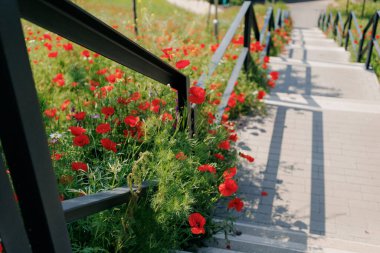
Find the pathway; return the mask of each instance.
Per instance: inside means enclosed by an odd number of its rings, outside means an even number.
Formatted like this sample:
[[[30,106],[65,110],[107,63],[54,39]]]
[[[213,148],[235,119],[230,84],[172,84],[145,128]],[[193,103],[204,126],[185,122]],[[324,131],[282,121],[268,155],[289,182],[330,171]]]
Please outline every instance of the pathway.
[[[208,14],[210,6],[210,5],[207,1],[199,0],[167,0],[168,2],[188,11],[192,12],[196,14]],[[215,6],[213,5],[211,5],[211,14],[215,13]],[[219,6],[218,9],[219,12],[223,11],[223,7]]]
[[[239,229],[245,231],[242,236],[232,237],[231,248],[244,252],[351,252],[374,253],[380,252],[380,93],[377,78],[372,72],[365,70],[363,64],[349,63],[349,55],[332,40],[327,38],[316,26],[319,12],[325,7],[328,1],[306,1],[289,4],[295,25],[292,35],[292,42],[285,53],[279,57],[271,58],[271,70],[280,72],[280,79],[276,87],[267,98],[268,117],[244,117],[239,122],[239,138],[238,147],[256,158],[254,165],[243,163],[238,173],[241,197],[245,199],[245,212],[238,215]],[[269,196],[262,197],[260,191],[266,191]]]

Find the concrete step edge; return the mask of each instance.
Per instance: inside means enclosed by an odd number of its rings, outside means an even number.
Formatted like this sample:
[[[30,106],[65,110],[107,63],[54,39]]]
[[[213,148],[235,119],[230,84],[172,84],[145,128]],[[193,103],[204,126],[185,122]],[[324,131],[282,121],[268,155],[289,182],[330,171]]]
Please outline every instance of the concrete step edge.
[[[212,247],[203,247],[205,248],[201,248],[196,252],[201,253],[244,253],[240,251],[236,251],[232,249],[224,249]]]
[[[343,62],[339,63],[339,62],[319,61],[312,61],[314,60],[309,61],[305,61],[298,59],[283,57],[270,57],[270,63],[281,64],[287,64],[309,66],[314,66],[327,67],[332,68],[330,67],[347,68],[357,68],[365,70],[365,65],[362,63],[347,62]]]
[[[258,252],[272,252],[268,249],[272,249],[280,250],[277,252],[306,252],[307,248],[306,244],[291,242],[280,241],[275,239],[272,239],[244,234],[238,236],[228,236],[229,241],[232,249],[244,252],[251,252],[252,249],[256,248]],[[225,237],[224,233],[218,233],[212,237],[217,241],[217,245],[211,245],[217,248],[221,242],[224,248],[225,242]]]

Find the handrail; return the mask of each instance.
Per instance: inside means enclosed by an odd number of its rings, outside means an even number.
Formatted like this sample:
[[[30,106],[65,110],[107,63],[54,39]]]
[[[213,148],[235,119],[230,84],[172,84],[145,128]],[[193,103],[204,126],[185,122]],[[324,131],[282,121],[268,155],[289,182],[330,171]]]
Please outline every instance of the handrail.
[[[368,50],[366,62],[365,63],[366,69],[369,69],[373,50],[373,46],[375,46],[376,51],[380,57],[380,50],[379,45],[376,39],[377,24],[378,24],[380,16],[380,11],[376,11],[376,12],[370,19],[362,31],[360,27],[355,13],[352,11],[348,14],[347,18],[343,25],[343,19],[341,13],[337,11],[336,15],[333,26],[334,26],[333,32],[334,38],[338,36],[339,43],[341,46],[342,39],[345,38],[345,42],[344,44],[345,50],[349,50],[348,49],[349,42],[350,43],[354,53],[356,56],[356,61],[361,62],[363,57]],[[321,13],[318,19],[318,26],[325,32],[327,28],[326,25],[329,25],[329,18],[327,20],[325,26],[325,21],[327,14],[327,12]],[[352,24],[353,22],[359,37],[359,41],[354,41],[354,36],[352,30]],[[367,39],[365,35],[372,26],[371,34],[371,38]],[[339,25],[342,27],[342,31],[339,30]],[[363,46],[367,40],[368,40],[367,45]],[[333,14],[329,12],[329,17]]]
[[[100,53],[104,56],[129,68],[155,80],[165,85],[169,84],[178,91],[178,103],[180,108],[185,107],[187,99],[188,88],[187,77],[179,71],[163,61],[158,57],[154,55],[120,33],[76,5],[70,1],[27,0],[19,0],[20,10],[22,17],[36,24],[60,35],[93,51]]]

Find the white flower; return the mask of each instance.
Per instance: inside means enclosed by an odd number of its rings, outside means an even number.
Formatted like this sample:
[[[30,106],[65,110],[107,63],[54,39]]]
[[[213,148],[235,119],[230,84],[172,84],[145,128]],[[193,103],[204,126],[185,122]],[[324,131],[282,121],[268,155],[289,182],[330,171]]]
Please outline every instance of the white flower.
[[[63,135],[57,132],[55,133],[53,133],[49,135],[51,139],[60,139],[62,136]]]

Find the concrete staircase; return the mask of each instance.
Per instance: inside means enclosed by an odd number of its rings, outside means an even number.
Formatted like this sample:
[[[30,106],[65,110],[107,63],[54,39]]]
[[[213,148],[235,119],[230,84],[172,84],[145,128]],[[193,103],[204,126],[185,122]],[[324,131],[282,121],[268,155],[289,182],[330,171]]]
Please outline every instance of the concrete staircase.
[[[228,235],[229,250],[224,233],[217,234],[208,243],[208,247],[198,249],[200,253],[289,253],[301,252],[320,253],[380,253],[380,178],[378,174],[380,146],[380,93],[377,78],[373,72],[365,70],[363,64],[351,63],[349,53],[328,38],[317,28],[295,28],[292,34],[292,41],[283,56],[271,58],[270,70],[281,72],[277,86],[265,100],[268,106],[268,113],[267,117],[249,116],[239,120],[239,137],[238,148],[254,156],[256,160],[254,165],[242,162],[237,177],[239,181],[239,196],[245,200],[245,212],[233,214],[237,217],[236,229],[242,232],[241,235]],[[221,203],[221,207],[217,214],[217,218],[226,216],[225,203]],[[269,196],[263,197],[259,194],[263,190],[267,191]]]
[[[324,253],[380,253],[380,94],[378,80],[374,73],[365,69],[363,64],[349,62],[351,55],[315,27],[320,10],[325,8],[329,0],[317,0],[315,1],[294,1],[289,5],[295,25],[292,35],[292,40],[286,51],[281,56],[271,58],[270,69],[281,73],[275,89],[264,99],[268,109],[267,115],[263,117],[254,115],[241,118],[238,122],[239,140],[237,144],[238,149],[257,158],[253,164],[242,161],[239,167],[237,177],[239,185],[238,196],[244,200],[245,206],[243,213],[233,213],[237,220],[236,229],[242,232],[241,235],[228,235],[228,250],[224,233],[217,234],[208,242],[208,246],[198,250],[202,253],[289,253],[293,252]],[[227,217],[226,203],[221,203],[215,216],[220,218]],[[266,191],[268,196],[261,196],[261,191]]]

